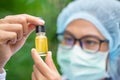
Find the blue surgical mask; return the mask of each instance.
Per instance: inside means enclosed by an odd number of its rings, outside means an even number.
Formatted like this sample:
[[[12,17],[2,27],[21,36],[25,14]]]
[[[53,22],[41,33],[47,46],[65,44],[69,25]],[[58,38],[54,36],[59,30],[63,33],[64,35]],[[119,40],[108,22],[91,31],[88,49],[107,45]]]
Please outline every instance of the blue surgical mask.
[[[103,52],[89,53],[85,51],[83,51],[80,47],[76,45],[71,49],[70,50],[64,49],[66,46],[60,45],[59,44],[57,56],[58,64],[60,65],[62,73],[64,73],[62,74],[68,78],[66,79],[73,80],[99,80],[109,77],[107,72],[106,71],[106,62],[108,54],[108,52]]]

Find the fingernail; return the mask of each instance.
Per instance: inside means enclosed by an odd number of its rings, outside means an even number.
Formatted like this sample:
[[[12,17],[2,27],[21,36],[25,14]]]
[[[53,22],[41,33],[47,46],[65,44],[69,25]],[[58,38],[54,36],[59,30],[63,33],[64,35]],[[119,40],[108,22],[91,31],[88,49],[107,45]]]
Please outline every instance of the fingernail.
[[[32,47],[31,52],[35,52],[35,49],[33,48]]]
[[[52,56],[52,52],[50,51],[48,51],[48,53],[51,57]]]
[[[39,22],[43,22],[41,23],[45,24],[45,21],[41,19],[39,19]]]

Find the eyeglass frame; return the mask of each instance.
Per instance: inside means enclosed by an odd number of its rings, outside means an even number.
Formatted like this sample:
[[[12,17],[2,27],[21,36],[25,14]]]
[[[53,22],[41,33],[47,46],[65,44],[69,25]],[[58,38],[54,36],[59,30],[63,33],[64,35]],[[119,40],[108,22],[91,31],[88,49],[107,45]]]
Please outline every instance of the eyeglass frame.
[[[84,51],[83,47],[82,42],[81,40],[85,38],[90,37],[97,39],[99,42],[99,46],[98,50],[94,51],[97,52],[101,49],[100,48],[102,43],[105,42],[109,44],[109,40],[105,39],[106,40],[101,40],[101,39],[97,37],[92,35],[93,36],[90,35],[84,36],[80,38],[79,39],[75,38],[75,36],[68,31],[67,30],[62,33],[58,33],[57,36],[63,35],[62,36],[66,33],[67,33],[73,38],[74,42],[72,46],[70,46],[72,47],[68,49],[74,48],[73,47],[78,40],[80,45],[80,46]]]

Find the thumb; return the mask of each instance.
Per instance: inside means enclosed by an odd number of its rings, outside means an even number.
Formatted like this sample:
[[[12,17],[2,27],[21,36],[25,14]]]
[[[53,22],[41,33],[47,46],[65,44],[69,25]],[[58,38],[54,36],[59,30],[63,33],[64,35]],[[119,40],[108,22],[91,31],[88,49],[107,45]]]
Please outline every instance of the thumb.
[[[28,33],[24,36],[27,38],[35,29],[35,25],[31,24],[29,24],[28,27]]]
[[[46,63],[49,67],[50,68],[54,70],[57,70],[53,61],[52,56],[52,52],[50,51],[48,51],[45,61]]]

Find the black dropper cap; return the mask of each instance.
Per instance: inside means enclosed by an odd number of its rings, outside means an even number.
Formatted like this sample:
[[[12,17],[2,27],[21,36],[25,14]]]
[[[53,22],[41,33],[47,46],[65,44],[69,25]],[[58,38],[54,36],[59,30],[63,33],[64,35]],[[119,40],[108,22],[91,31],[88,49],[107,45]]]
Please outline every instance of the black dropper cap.
[[[45,26],[41,25],[37,26],[36,27],[36,33],[41,32],[45,32]]]

